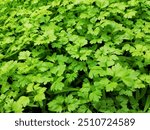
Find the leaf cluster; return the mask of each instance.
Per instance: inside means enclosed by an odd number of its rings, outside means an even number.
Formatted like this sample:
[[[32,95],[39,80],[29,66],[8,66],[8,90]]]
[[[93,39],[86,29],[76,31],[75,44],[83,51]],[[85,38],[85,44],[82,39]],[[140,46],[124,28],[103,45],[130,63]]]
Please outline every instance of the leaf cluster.
[[[0,112],[88,112],[150,112],[150,22],[150,1],[144,0],[0,0]]]

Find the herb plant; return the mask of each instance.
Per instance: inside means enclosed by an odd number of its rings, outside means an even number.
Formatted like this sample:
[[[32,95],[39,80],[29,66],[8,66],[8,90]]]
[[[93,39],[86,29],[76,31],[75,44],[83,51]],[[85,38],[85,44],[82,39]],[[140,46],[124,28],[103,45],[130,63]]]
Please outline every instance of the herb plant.
[[[80,113],[93,112],[150,112],[150,0],[0,0],[0,112],[75,112]]]

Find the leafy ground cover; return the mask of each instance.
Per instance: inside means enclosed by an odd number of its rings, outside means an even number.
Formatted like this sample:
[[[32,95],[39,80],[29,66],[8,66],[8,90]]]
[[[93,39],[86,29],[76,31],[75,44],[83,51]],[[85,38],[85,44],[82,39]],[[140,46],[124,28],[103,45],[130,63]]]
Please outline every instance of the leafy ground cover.
[[[90,112],[150,112],[150,102],[150,0],[0,0],[0,112],[79,112],[83,113]]]

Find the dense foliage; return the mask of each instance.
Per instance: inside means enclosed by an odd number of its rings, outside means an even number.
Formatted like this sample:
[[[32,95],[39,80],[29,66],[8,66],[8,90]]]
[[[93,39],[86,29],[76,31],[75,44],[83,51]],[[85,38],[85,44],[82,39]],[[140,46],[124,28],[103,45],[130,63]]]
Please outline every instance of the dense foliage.
[[[0,0],[0,112],[150,112],[150,103],[150,0]]]

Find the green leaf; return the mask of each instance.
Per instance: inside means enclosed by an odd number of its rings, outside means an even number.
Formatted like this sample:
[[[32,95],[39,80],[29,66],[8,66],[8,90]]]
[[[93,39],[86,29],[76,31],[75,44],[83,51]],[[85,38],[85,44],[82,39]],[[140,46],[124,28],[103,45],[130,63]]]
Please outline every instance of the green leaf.
[[[17,100],[19,101],[14,102],[12,106],[12,109],[13,111],[18,113],[23,112],[25,106],[26,107],[30,102],[30,101],[29,97],[22,96]]]
[[[86,113],[88,111],[88,107],[86,105],[82,105],[78,108],[77,112],[80,113]]]
[[[103,69],[101,68],[103,67],[97,66],[93,66],[95,67],[91,67],[89,74],[89,76],[91,79],[95,77],[104,76],[108,75],[107,74],[105,70]]]
[[[56,104],[53,102],[52,102],[48,104],[49,111],[52,112],[62,112],[63,108],[62,105]]]
[[[10,89],[11,85],[9,83],[6,82],[2,83],[2,85],[1,90],[0,88],[1,93],[5,93],[6,92]]]
[[[56,99],[53,100],[48,103],[48,108],[50,112],[62,112],[63,110],[63,105],[62,105],[64,102],[64,97],[62,96],[57,96]]]
[[[134,81],[129,77],[123,77],[122,80],[126,85],[131,87],[132,86],[134,85]]]
[[[30,102],[30,101],[29,97],[23,96],[22,96],[18,99],[17,103],[22,105],[23,107],[27,106]]]
[[[37,64],[38,69],[42,72],[48,71],[53,65],[52,63],[48,62],[40,62],[42,63],[39,62],[38,66]]]
[[[4,58],[4,55],[0,53],[0,60]]]
[[[4,74],[11,73],[11,72],[16,70],[17,66],[17,61],[16,61],[10,60],[12,61],[4,62],[2,63],[0,67],[0,76]]]
[[[74,73],[70,73],[72,74],[67,73],[66,76],[68,82],[72,82],[74,79],[75,81],[75,79],[78,75],[76,72]]]
[[[109,92],[114,90],[118,85],[118,83],[116,82],[113,82],[109,83],[106,87],[106,92]]]
[[[86,37],[78,37],[75,41],[76,45],[77,45],[81,47],[87,44],[89,42],[84,38]]]
[[[67,95],[69,96],[65,98],[65,101],[68,107],[68,111],[70,112],[76,110],[78,108],[79,104],[79,100],[75,98],[71,95]]]
[[[43,93],[38,93],[38,94],[34,96],[34,101],[40,102],[41,101],[45,99],[45,94]]]
[[[138,79],[138,80],[135,81],[133,86],[135,87],[133,88],[139,88],[137,89],[144,88],[145,88],[145,86],[142,82],[142,81]]]
[[[140,1],[134,0],[130,0],[132,1],[128,1],[128,4],[131,6],[137,6]]]
[[[23,111],[22,104],[21,106],[18,102],[14,102],[12,106],[12,110],[16,113],[21,113]]]
[[[79,58],[79,52],[78,54],[79,47],[76,45],[72,46],[74,45],[69,44],[66,48],[66,51],[70,54],[72,58]]]
[[[27,90],[28,93],[33,91],[33,89],[34,83],[30,83],[29,85],[28,83]]]
[[[31,53],[32,52],[27,51],[23,51],[19,53],[19,58],[18,56],[19,60],[23,60],[28,59]]]
[[[89,98],[90,101],[94,102],[98,102],[100,99],[102,95],[101,91],[95,90],[97,91],[92,91],[94,92],[90,93]]]
[[[132,10],[128,10],[126,14],[123,16],[126,18],[131,18],[135,16],[137,12],[137,11]]]
[[[83,60],[87,60],[87,57],[90,56],[90,55],[92,51],[93,50],[81,49],[80,52],[81,57],[80,58],[81,62]]]
[[[63,89],[64,85],[63,81],[62,83],[63,77],[60,77],[52,84],[51,89],[53,91],[61,91]]]
[[[78,107],[78,105],[79,107],[78,102],[74,102],[76,103],[70,104],[68,106],[68,111],[70,112],[75,111]]]
[[[109,0],[96,0],[96,5],[100,7],[100,8],[104,8],[108,6],[109,4]]]

